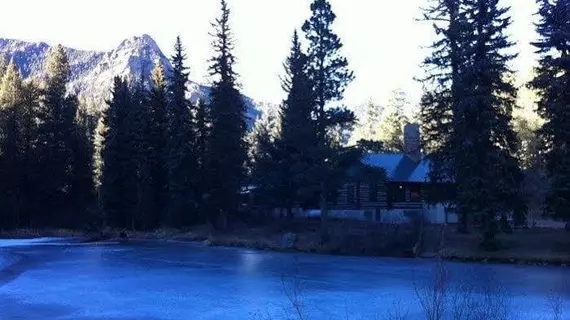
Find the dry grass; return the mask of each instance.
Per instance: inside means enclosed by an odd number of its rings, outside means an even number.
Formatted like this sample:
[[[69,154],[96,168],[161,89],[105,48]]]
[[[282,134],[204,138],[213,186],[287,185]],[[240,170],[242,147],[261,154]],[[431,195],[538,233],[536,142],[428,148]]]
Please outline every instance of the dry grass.
[[[83,232],[73,230],[65,229],[19,229],[10,231],[4,230],[0,230],[0,239],[28,239],[48,237],[79,237],[84,236]]]
[[[516,230],[511,234],[502,234],[497,237],[502,247],[495,251],[488,252],[481,249],[479,245],[481,240],[479,235],[476,231],[471,234],[459,234],[452,232],[448,232],[446,236],[444,248],[441,252],[442,256],[449,259],[485,261],[508,263],[559,264],[570,264],[570,233],[563,230],[551,229],[523,229]]]
[[[331,222],[330,229],[331,239],[325,244],[321,243],[319,232],[319,221],[297,221],[290,223],[279,222],[256,227],[241,225],[232,226],[229,232],[214,232],[206,226],[199,226],[183,230],[162,228],[151,232],[127,232],[129,239],[142,240],[172,240],[194,242],[201,242],[207,245],[248,248],[281,251],[281,237],[288,232],[295,233],[297,239],[292,250],[301,252],[348,255],[411,257],[417,237],[409,226],[373,225],[360,222],[338,221]],[[480,248],[480,234],[475,230],[470,234],[457,234],[452,227],[447,227],[444,234],[443,249],[441,240],[442,230],[441,226],[427,226],[424,230],[424,257],[440,256],[446,259],[465,261],[484,261],[506,263],[518,263],[570,265],[570,233],[563,230],[549,229],[533,229],[515,230],[513,234],[501,234],[498,238],[502,246],[497,251],[487,252]],[[85,237],[87,242],[93,242],[119,239],[120,229],[106,229],[99,233],[88,234],[78,231],[59,229],[20,229],[12,231],[0,231],[0,238],[17,239],[47,237]]]

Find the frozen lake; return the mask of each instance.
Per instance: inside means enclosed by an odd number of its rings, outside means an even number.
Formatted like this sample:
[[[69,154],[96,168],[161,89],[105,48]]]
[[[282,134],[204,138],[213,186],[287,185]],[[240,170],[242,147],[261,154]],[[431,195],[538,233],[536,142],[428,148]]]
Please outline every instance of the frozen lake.
[[[414,287],[422,291],[433,276],[434,262],[427,260],[413,260],[382,258],[339,257],[299,254],[284,254],[234,249],[204,247],[196,244],[164,243],[89,245],[70,245],[46,240],[31,242],[0,241],[0,319],[136,320],[243,319],[266,319],[269,313],[273,319],[286,319],[291,310],[290,300],[299,299],[308,319],[384,319],[389,309],[409,310],[409,319],[423,319]],[[446,267],[453,281],[478,284],[477,289],[469,290],[482,297],[482,287],[501,288],[502,298],[509,307],[512,319],[551,319],[552,301],[559,301],[565,313],[562,319],[570,318],[570,268],[543,268],[522,266],[462,264],[448,263]],[[449,281],[449,297],[460,291]]]

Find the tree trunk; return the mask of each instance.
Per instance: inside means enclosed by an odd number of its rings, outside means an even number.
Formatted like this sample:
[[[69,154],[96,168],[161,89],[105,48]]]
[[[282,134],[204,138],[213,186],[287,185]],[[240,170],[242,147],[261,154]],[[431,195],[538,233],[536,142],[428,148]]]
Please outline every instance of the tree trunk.
[[[356,196],[355,194],[356,200],[356,206],[359,211],[361,208],[361,199],[360,194],[361,196],[361,182],[359,181],[357,181],[356,186]]]
[[[329,222],[327,203],[327,188],[325,183],[321,181],[320,207],[321,215],[321,242],[324,243],[328,242],[329,238],[328,226]]]
[[[498,226],[495,220],[495,216],[494,212],[485,212],[483,219],[484,219],[483,226],[483,237],[482,246],[484,250],[490,251],[494,251],[498,249],[498,244],[496,240],[496,235],[498,230]]]
[[[228,227],[228,215],[226,211],[221,211],[219,215],[218,222],[218,228],[221,230],[226,231]]]

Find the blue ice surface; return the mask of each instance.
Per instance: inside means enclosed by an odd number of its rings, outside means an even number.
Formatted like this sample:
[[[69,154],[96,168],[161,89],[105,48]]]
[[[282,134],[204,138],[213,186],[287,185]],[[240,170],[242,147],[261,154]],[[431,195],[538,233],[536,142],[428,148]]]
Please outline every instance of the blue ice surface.
[[[289,297],[298,298],[308,319],[384,319],[389,309],[408,310],[410,319],[424,319],[414,288],[424,288],[433,278],[435,264],[432,260],[348,257],[301,254],[288,254],[237,249],[206,247],[196,244],[172,243],[146,243],[95,245],[54,245],[40,242],[0,248],[0,256],[6,259],[18,258],[16,263],[0,270],[0,319],[111,320],[136,320],[239,319],[267,319],[268,313],[273,320],[294,318]],[[570,294],[569,290],[570,268],[446,263],[450,279],[472,281],[482,288],[489,285],[504,290],[512,319],[546,319],[551,315],[551,296],[561,297],[566,317],[570,317]],[[456,288],[450,284],[450,292]]]
[[[4,247],[27,246],[38,244],[60,243],[62,239],[60,238],[43,237],[43,238],[21,239],[0,239],[0,248]]]

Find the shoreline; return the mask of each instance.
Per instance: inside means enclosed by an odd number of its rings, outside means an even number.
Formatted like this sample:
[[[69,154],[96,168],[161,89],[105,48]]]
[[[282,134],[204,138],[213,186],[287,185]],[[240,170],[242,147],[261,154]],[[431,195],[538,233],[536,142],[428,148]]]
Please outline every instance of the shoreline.
[[[548,267],[548,266],[565,267],[570,267],[570,255],[558,255],[544,256],[544,254],[517,254],[517,252],[504,252],[502,257],[499,252],[467,251],[460,254],[446,248],[440,252],[434,252],[426,251],[418,255],[414,255],[410,252],[385,253],[371,252],[364,250],[351,250],[347,248],[341,248],[330,245],[322,245],[315,243],[295,243],[291,248],[285,248],[281,246],[279,241],[285,233],[277,234],[271,239],[260,239],[253,236],[240,236],[229,234],[217,234],[212,236],[202,232],[189,232],[170,230],[159,230],[152,232],[127,232],[128,236],[126,240],[120,237],[118,230],[111,230],[101,233],[90,233],[72,230],[55,229],[37,230],[27,230],[23,229],[9,232],[0,231],[0,240],[34,239],[47,237],[60,238],[77,238],[80,243],[89,244],[106,243],[110,242],[122,243],[152,241],[163,242],[173,241],[178,242],[200,244],[205,246],[237,248],[286,253],[302,253],[339,256],[401,258],[406,259],[435,259],[440,258],[446,261],[463,263],[500,264]]]

